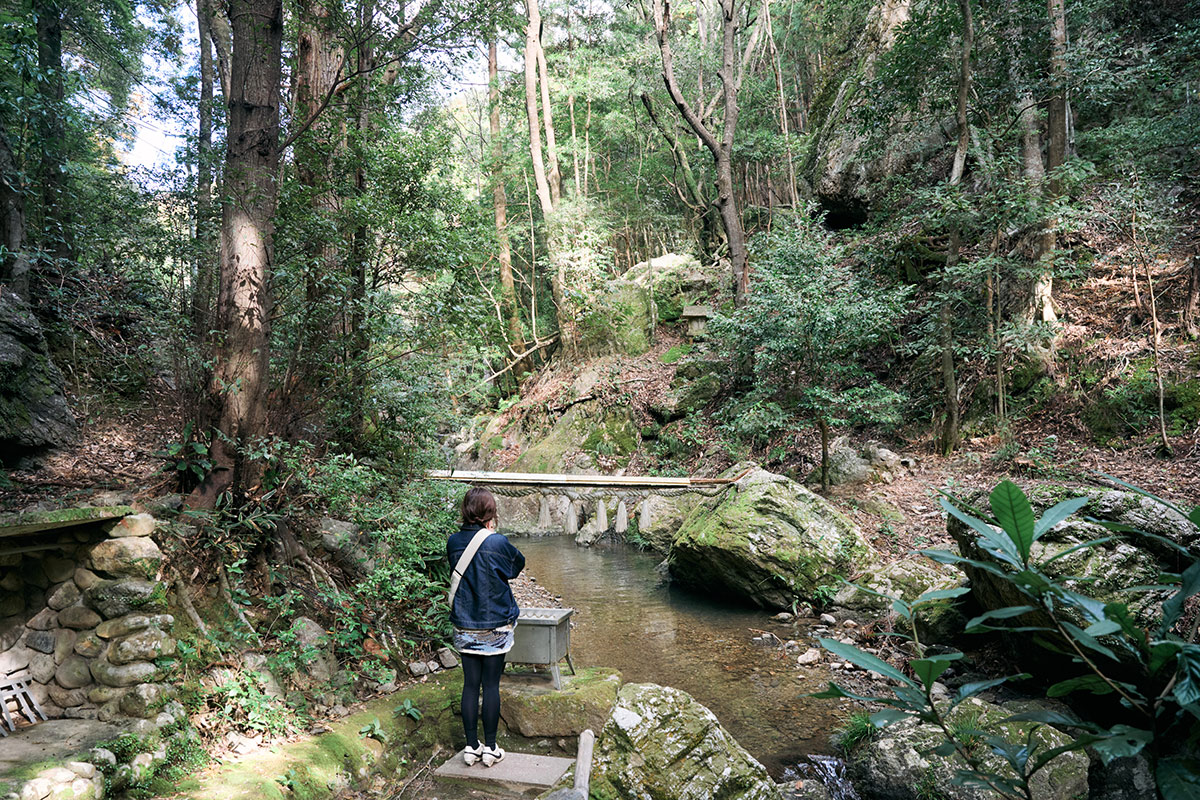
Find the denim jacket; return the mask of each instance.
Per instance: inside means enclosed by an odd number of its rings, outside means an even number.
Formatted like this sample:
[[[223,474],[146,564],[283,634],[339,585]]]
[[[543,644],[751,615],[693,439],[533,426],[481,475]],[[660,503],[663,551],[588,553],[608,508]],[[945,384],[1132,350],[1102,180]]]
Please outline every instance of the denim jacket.
[[[451,624],[464,629],[488,630],[515,623],[519,614],[519,609],[508,583],[519,575],[525,564],[525,557],[503,534],[493,533],[481,545],[470,564],[462,572],[462,577],[450,614]],[[452,569],[456,567],[461,556],[476,533],[483,526],[469,525],[450,536],[447,543],[447,556]]]

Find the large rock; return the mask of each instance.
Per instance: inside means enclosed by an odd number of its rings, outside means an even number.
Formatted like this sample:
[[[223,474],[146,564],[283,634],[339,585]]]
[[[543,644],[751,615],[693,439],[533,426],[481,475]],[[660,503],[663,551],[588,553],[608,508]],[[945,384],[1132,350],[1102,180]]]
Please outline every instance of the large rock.
[[[669,253],[632,266],[625,274],[625,279],[652,291],[657,319],[664,322],[677,322],[685,306],[707,297],[722,281],[723,273],[719,274],[715,268],[704,269],[695,257],[689,254],[677,254]]]
[[[146,614],[166,612],[166,584],[135,578],[127,578],[119,580],[103,580],[84,592],[84,598],[88,605],[100,612],[105,618],[110,619],[127,615],[135,611]]]
[[[61,446],[73,440],[76,433],[76,425],[63,392],[63,376],[51,359],[41,327],[28,305],[19,295],[0,286],[0,462],[14,465],[19,459],[44,449]]]
[[[871,800],[923,800],[934,797],[950,800],[992,800],[996,795],[989,790],[954,785],[953,780],[957,771],[966,767],[959,755],[944,757],[927,754],[945,740],[940,728],[911,719],[891,725],[856,747],[848,761],[850,774],[856,786],[862,787]],[[950,713],[950,721],[971,729],[977,728],[999,733],[1010,741],[1024,743],[1030,730],[1039,754],[1070,742],[1070,737],[1051,727],[1032,723],[996,724],[1013,712],[972,697]],[[1088,795],[1088,757],[1080,752],[1068,752],[1058,756],[1036,775],[1032,784],[1033,796],[1039,800],[1071,800]],[[987,769],[1012,777],[1012,773],[1000,758],[987,752],[986,745],[979,743],[980,754]]]
[[[157,628],[151,627],[132,634],[112,644],[109,649],[109,659],[115,664],[124,664],[137,661],[150,661],[159,657],[173,655],[175,651],[175,640]]]
[[[554,690],[547,685],[544,677],[536,676],[536,684],[515,675],[507,675],[501,686],[501,713],[507,728],[529,738],[577,736],[587,729],[598,731],[602,729],[614,706],[620,684],[620,673],[610,669],[582,669],[576,676],[564,676],[562,690]]]
[[[667,552],[674,537],[701,501],[699,494],[683,493],[678,495],[666,496],[651,494],[639,503],[636,510],[637,532],[642,541],[662,553]]]
[[[640,355],[650,349],[655,323],[652,293],[648,289],[634,282],[625,280],[608,281],[605,292],[593,300],[591,313],[585,315],[579,326],[580,335],[578,344],[579,352],[588,355],[625,354]]]
[[[858,528],[829,503],[788,478],[756,468],[736,482],[711,512],[706,505],[695,510],[674,538],[668,560],[672,577],[681,583],[708,592],[720,592],[766,608],[789,608],[795,599],[812,600],[820,587],[838,585],[840,577],[855,574],[872,562],[871,552]]]
[[[337,668],[337,662],[333,655],[328,633],[315,621],[305,616],[296,619],[292,626],[292,630],[295,635],[297,646],[304,655],[304,662],[294,676],[296,683],[302,687],[318,687],[327,686],[332,680]]]
[[[90,662],[90,670],[96,681],[110,687],[128,687],[138,684],[152,681],[158,673],[158,669],[154,664],[147,662],[135,662],[127,664],[117,665],[112,664],[107,658],[101,657]]]
[[[1157,584],[1161,571],[1174,571],[1176,566],[1168,551],[1152,539],[1133,533],[1099,546],[1077,550],[1046,566],[1045,572],[1049,577],[1063,580],[1064,584],[1104,603],[1121,602],[1127,604],[1137,620],[1146,627],[1154,623],[1161,603],[1173,591],[1128,593],[1129,586]],[[1094,491],[1086,492],[1091,499],[1079,514],[1059,524],[1041,537],[1031,548],[1032,560],[1043,562],[1084,542],[1110,536],[1111,531],[1083,517],[1126,524],[1175,541],[1200,554],[1200,531],[1184,517],[1148,499],[1130,493]],[[964,565],[964,570],[971,582],[973,600],[986,610],[1026,604],[1028,600],[1007,582],[984,570]],[[977,533],[951,516],[948,520],[948,530],[963,555],[973,559],[986,561],[992,558],[976,546]],[[1085,493],[1057,487],[1042,487],[1028,493],[1036,514],[1060,500]],[[964,495],[964,502],[987,509],[987,493],[975,492]]]
[[[870,483],[891,483],[902,473],[910,461],[876,442],[870,442],[861,447],[854,447],[848,437],[839,437],[830,444],[827,468],[828,472],[827,481],[830,486]],[[807,478],[808,485],[820,485],[822,478],[822,469],[819,465]]]
[[[603,800],[712,800],[778,800],[781,796],[766,770],[728,734],[712,712],[681,690],[650,684],[628,684],[621,689],[613,713],[603,729],[593,763],[591,797]]]
[[[92,547],[89,558],[89,566],[96,571],[119,577],[126,576],[131,577],[154,578],[165,556],[150,537],[133,537],[109,539],[101,542]]]
[[[858,614],[878,616],[892,613],[891,602],[887,597],[899,598],[910,603],[927,591],[957,588],[963,583],[963,576],[953,567],[938,564],[920,557],[905,557],[904,559],[871,569],[856,577],[852,584],[843,585],[834,596],[833,603]],[[921,641],[926,644],[947,641],[960,632],[966,619],[955,600],[943,600],[925,604],[918,610],[916,622]]]

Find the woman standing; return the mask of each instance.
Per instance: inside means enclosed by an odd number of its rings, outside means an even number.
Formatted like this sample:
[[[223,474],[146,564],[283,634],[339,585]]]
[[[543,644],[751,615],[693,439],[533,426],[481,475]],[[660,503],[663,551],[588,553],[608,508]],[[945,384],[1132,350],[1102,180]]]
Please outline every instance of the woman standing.
[[[496,742],[500,710],[499,681],[505,665],[505,655],[512,648],[519,609],[508,583],[524,569],[525,558],[504,536],[495,532],[498,523],[495,497],[487,489],[471,488],[464,497],[462,504],[462,528],[447,539],[447,556],[452,567],[450,617],[454,630],[453,645],[462,657],[463,679],[461,710],[467,745],[463,758],[468,766],[481,759],[488,768],[503,759],[505,754]],[[481,689],[484,744],[480,745],[477,730],[480,713]]]

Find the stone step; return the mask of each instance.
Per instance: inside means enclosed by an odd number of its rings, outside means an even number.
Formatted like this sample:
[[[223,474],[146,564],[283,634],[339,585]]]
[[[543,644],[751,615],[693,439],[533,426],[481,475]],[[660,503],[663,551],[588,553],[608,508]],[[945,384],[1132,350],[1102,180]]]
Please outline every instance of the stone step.
[[[436,779],[474,786],[503,788],[519,794],[532,789],[541,791],[555,786],[574,764],[574,759],[512,752],[507,752],[504,760],[490,767],[485,767],[481,761],[467,767],[463,760],[463,751],[459,751],[436,770],[434,774]]]

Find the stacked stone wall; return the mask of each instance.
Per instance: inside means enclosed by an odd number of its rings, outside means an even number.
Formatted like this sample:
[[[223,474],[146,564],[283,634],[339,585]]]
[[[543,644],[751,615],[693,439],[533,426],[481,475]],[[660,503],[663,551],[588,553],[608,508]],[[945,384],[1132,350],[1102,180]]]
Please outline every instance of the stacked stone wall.
[[[163,555],[153,538],[156,522],[149,514],[137,514],[106,522],[76,525],[0,538],[0,675],[28,673],[31,693],[48,717],[130,722],[134,732],[146,733],[175,721],[184,712],[172,699],[171,687],[159,682],[155,659],[174,654],[173,617],[167,613],[167,583],[159,579]]]

